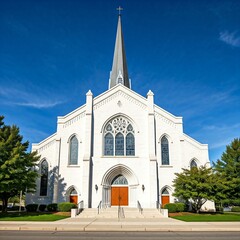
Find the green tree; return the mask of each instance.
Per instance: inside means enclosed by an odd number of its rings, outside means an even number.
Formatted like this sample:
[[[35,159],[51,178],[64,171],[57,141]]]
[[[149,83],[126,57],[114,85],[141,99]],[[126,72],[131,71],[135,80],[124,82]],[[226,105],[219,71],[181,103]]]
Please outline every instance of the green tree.
[[[223,200],[225,199],[224,198],[230,201],[233,200],[239,200],[240,198],[240,138],[235,138],[231,143],[231,144],[226,146],[226,150],[223,153],[221,157],[213,166],[214,171],[220,176],[221,180],[225,182],[226,184],[226,188],[224,189],[224,193]]]
[[[28,153],[27,151],[29,143],[27,142],[22,142],[23,138],[19,133],[19,129],[16,125],[10,126],[5,125],[3,121],[4,117],[0,115],[0,197],[2,200],[3,206],[2,211],[7,211],[8,198],[18,195],[21,190],[23,193],[27,190],[28,192],[32,192],[35,190],[36,186],[35,182],[38,175],[35,170],[36,162],[40,159],[36,152]]]
[[[188,202],[190,201],[192,205],[193,210],[199,213],[202,206],[207,200],[216,200],[216,189],[219,189],[219,180],[218,182],[216,174],[213,174],[212,169],[204,166],[198,167],[200,168],[195,167],[188,169],[183,169],[183,172],[179,173],[175,173],[176,177],[173,182],[173,185],[175,189],[173,195]]]

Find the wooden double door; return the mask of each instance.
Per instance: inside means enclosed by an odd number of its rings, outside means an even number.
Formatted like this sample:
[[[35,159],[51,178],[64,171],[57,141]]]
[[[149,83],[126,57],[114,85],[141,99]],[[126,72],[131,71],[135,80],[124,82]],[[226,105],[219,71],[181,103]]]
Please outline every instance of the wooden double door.
[[[111,186],[111,206],[128,206],[128,187],[117,186],[113,186],[112,188]]]

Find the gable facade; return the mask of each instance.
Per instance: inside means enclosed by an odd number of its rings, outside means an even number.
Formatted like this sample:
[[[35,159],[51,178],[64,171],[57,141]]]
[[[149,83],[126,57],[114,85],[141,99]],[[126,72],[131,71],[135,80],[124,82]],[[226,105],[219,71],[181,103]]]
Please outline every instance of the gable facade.
[[[129,80],[125,81],[124,76],[128,76],[126,67],[126,57],[124,52],[123,62],[118,70],[118,63],[114,63],[111,76],[119,76],[116,80],[110,79],[110,89],[95,98],[90,90],[86,95],[86,103],[66,116],[58,117],[56,133],[39,143],[32,146],[32,151],[37,151],[41,158],[39,165],[39,172],[40,176],[37,181],[37,191],[33,194],[28,194],[25,202],[30,203],[47,204],[67,201],[78,203],[82,201],[85,208],[92,207],[96,208],[100,202],[107,207],[118,205],[136,207],[139,201],[142,207],[155,208],[157,203],[164,204],[168,202],[174,202],[172,182],[176,173],[180,172],[182,168],[190,168],[192,164],[201,165],[209,165],[208,146],[200,143],[183,133],[182,117],[177,117],[154,104],[154,92],[148,91],[146,98],[129,89]],[[115,56],[119,56],[123,51],[115,46]],[[121,46],[122,39],[117,39],[119,46]],[[118,33],[117,38],[123,35]]]

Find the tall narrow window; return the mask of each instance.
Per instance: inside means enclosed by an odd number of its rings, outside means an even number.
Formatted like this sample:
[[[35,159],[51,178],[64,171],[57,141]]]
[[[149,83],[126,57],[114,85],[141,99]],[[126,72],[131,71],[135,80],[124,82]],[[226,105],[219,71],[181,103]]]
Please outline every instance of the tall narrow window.
[[[113,154],[113,137],[111,133],[107,133],[105,136],[104,141],[104,147],[105,145],[104,150],[104,155],[108,156],[112,156]]]
[[[195,160],[192,160],[190,164],[190,168],[192,169],[193,167],[197,167],[197,164]]]
[[[134,137],[132,133],[128,133],[126,137],[126,155],[129,156],[134,156],[135,154],[135,141]]]
[[[168,140],[164,135],[161,140],[161,153],[162,161],[162,165],[169,165],[169,147]]]
[[[40,196],[47,196],[47,192],[48,180],[48,164],[46,160],[44,160],[41,162],[40,169],[41,178],[40,181]]]
[[[123,134],[119,133],[118,133],[115,138],[115,155],[118,156],[123,156],[124,154],[124,138]]]
[[[78,163],[78,138],[77,140],[76,136],[73,136],[70,141],[70,154],[69,165],[77,165]]]

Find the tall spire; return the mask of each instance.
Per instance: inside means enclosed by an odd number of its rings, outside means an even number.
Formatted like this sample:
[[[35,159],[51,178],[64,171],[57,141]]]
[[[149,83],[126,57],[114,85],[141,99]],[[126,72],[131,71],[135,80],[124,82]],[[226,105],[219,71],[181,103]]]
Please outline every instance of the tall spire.
[[[125,85],[126,87],[130,88],[130,79],[129,81],[127,66],[126,57],[124,45],[122,29],[121,22],[121,12],[122,8],[120,7],[116,9],[119,11],[118,22],[116,38],[115,45],[114,56],[113,60],[112,69],[110,73],[109,85],[109,89],[120,83],[121,84]]]

